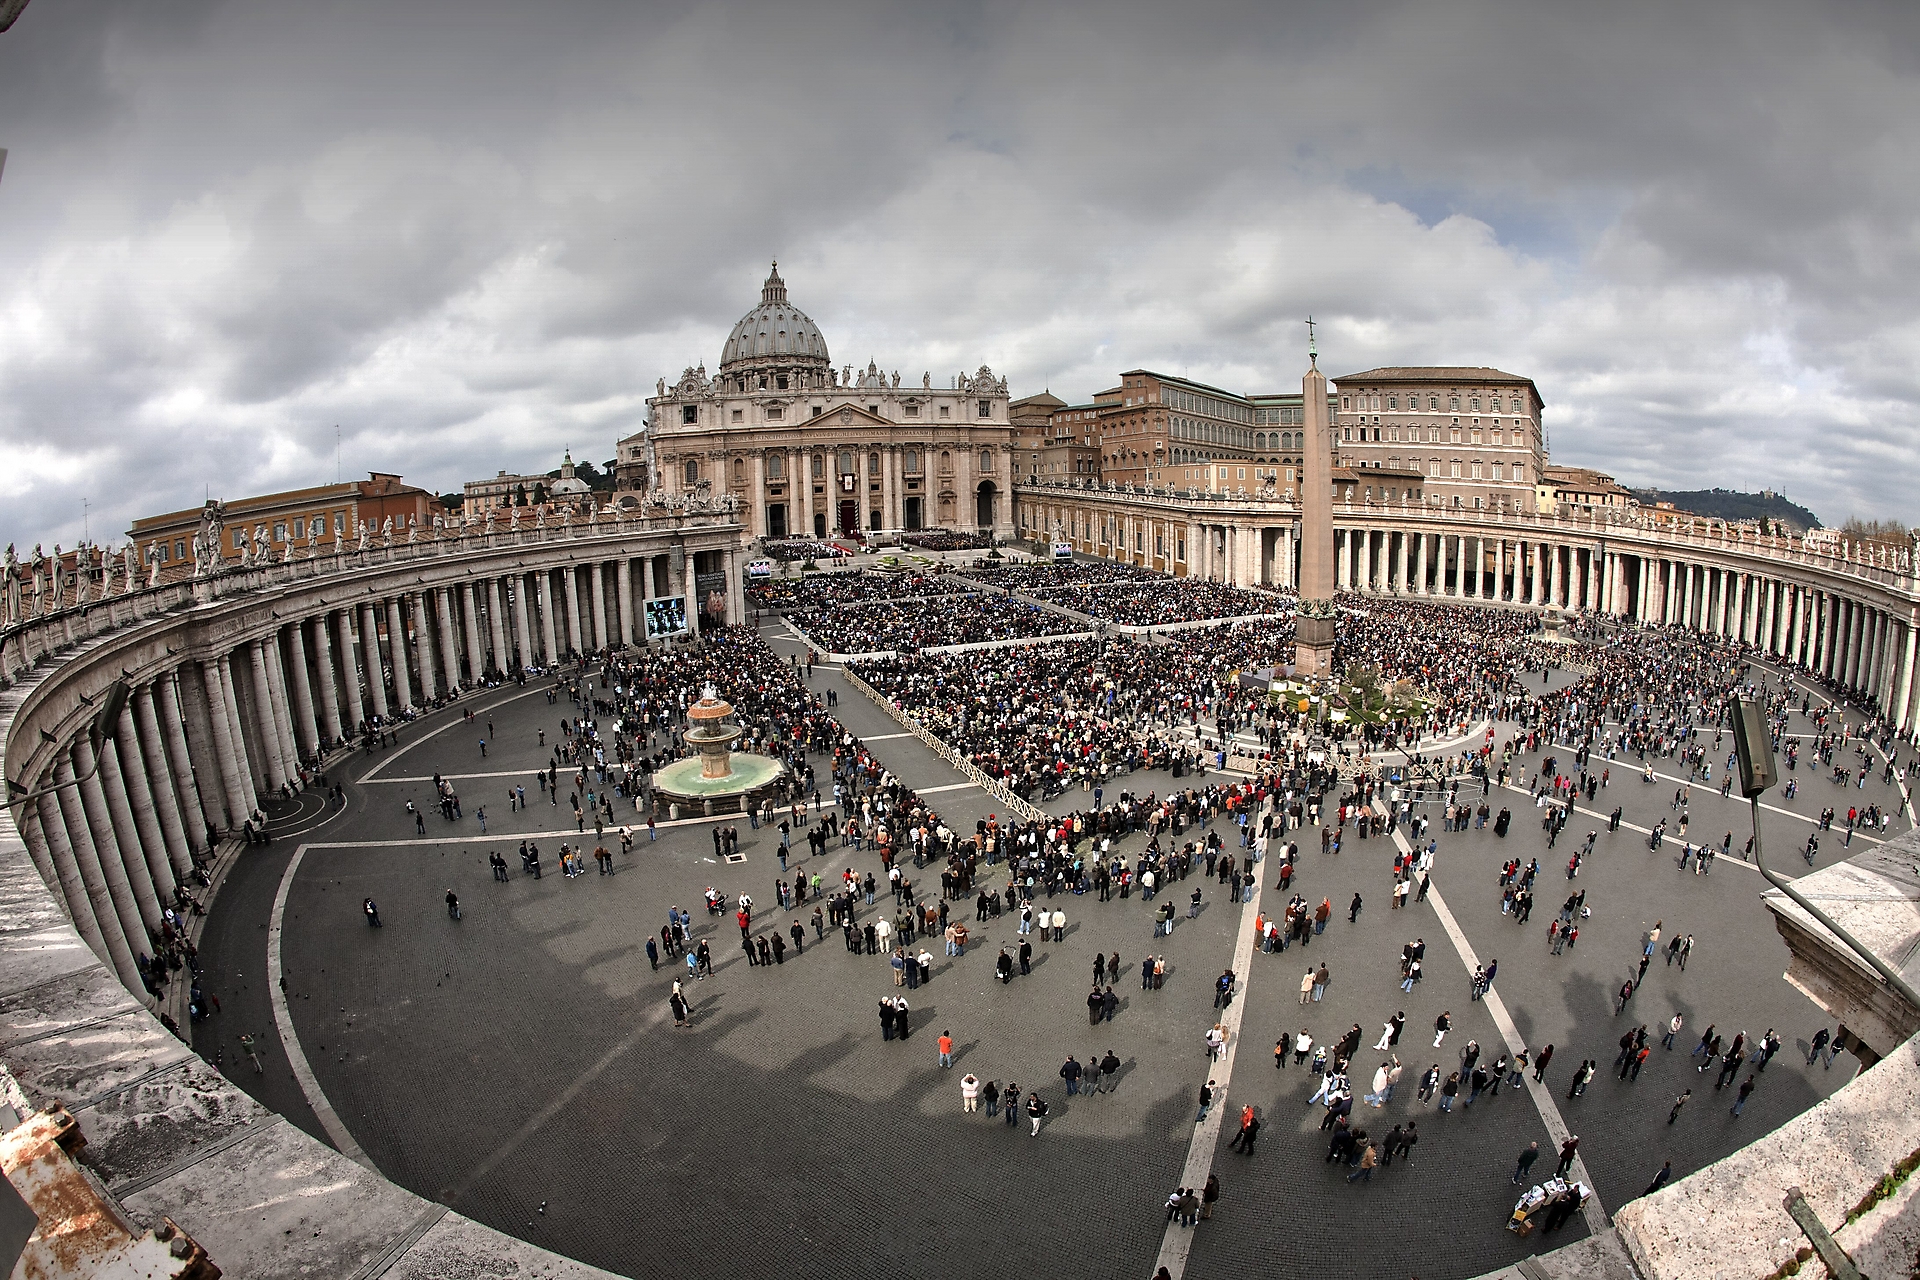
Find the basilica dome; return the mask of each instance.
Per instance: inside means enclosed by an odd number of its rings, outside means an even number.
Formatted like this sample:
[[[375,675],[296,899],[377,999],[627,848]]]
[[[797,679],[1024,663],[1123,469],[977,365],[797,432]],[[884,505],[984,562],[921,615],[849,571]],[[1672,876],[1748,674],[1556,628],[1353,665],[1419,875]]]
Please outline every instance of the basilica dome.
[[[776,262],[763,287],[761,304],[742,317],[732,330],[722,352],[720,370],[724,373],[756,368],[827,368],[831,360],[825,339],[813,321],[787,301],[785,283],[778,274]]]

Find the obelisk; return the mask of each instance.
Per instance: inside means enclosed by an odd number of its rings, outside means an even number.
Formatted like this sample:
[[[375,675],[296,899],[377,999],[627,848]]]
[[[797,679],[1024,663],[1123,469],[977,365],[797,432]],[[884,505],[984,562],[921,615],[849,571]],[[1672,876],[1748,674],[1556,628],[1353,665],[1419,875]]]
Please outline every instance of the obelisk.
[[[1332,509],[1332,475],[1333,438],[1326,377],[1317,367],[1317,353],[1309,320],[1309,369],[1303,377],[1303,420],[1305,425],[1300,505],[1302,516],[1298,607],[1296,617],[1296,675],[1323,676],[1332,672],[1335,626]]]

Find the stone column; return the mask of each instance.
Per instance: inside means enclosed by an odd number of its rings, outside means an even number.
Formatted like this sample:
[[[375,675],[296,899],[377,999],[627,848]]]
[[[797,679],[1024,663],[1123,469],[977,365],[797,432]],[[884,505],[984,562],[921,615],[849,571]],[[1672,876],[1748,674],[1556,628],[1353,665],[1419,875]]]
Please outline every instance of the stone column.
[[[268,636],[259,642],[265,664],[268,687],[272,700],[268,717],[274,728],[287,781],[297,786],[300,778],[298,750],[292,728],[290,707],[291,703],[279,650],[277,636]]]
[[[176,795],[176,784],[166,756],[165,736],[158,718],[151,684],[143,684],[134,694],[132,707],[141,756],[166,854],[177,883],[185,880],[192,871],[192,847],[182,821]]]
[[[489,578],[487,582],[488,619],[493,647],[491,669],[505,673],[514,663],[514,652],[507,640],[508,620],[499,578]],[[526,619],[526,594],[528,587],[524,577],[515,577],[512,609],[515,635],[523,662],[532,655]]]
[[[591,639],[596,650],[606,650],[609,646],[606,600],[605,578],[606,564],[600,561],[590,561],[583,566],[589,577],[588,594],[592,615]]]
[[[368,602],[360,606],[361,645],[365,682],[373,712],[384,721],[390,717],[390,706],[387,696],[386,666],[380,649],[378,611],[374,603]]]
[[[635,614],[632,579],[633,563],[624,553],[614,564],[616,576],[615,583],[618,618],[617,644],[623,648],[634,643]]]
[[[278,792],[287,780],[284,761],[279,748],[273,710],[274,700],[268,684],[265,659],[261,644],[257,639],[246,645],[253,690],[253,701],[257,718],[256,733],[262,747],[260,764],[264,770],[268,788]]]
[[[183,712],[180,685],[185,680],[190,693],[200,678],[197,666],[189,665],[176,669],[171,680],[161,677],[157,682],[156,707],[182,813],[183,825],[190,826],[188,844],[198,850],[207,828],[218,828],[222,813],[222,775],[214,748],[207,701],[203,696],[191,699],[192,708]],[[205,850],[210,856],[213,850],[210,842]]]
[[[365,689],[373,683],[361,671],[361,650],[354,636],[355,610],[350,606],[334,613],[336,651],[342,678],[342,706],[346,720],[344,731],[349,738],[366,721],[372,706]]]
[[[36,809],[23,805],[18,809],[17,826],[30,858],[57,909],[71,922],[75,916],[65,896]],[[43,781],[35,785],[45,786]]]
[[[255,808],[252,789],[242,769],[239,746],[235,741],[233,716],[221,670],[224,659],[201,663],[202,682],[207,700],[211,735],[226,801],[226,817],[230,828],[236,831]]]
[[[79,781],[80,798],[83,815],[82,829],[94,848],[111,907],[118,919],[127,942],[141,953],[151,954],[152,944],[142,912],[143,903],[136,897],[128,878],[127,860],[122,856],[93,751],[89,743],[81,737],[71,747],[74,772]],[[79,834],[70,829],[69,834],[78,844]],[[153,915],[158,922],[157,904]]]
[[[885,529],[899,528],[902,522],[896,516],[895,450],[892,445],[883,445],[880,452],[881,466],[881,526]]]
[[[50,850],[58,866],[63,853],[71,857],[103,952],[103,958],[113,966],[123,985],[130,991],[144,996],[144,989],[121,915],[108,888],[99,856],[91,837],[84,808],[74,783],[75,771],[64,751],[54,772],[55,796],[41,800],[43,827],[49,838]],[[81,915],[76,902],[70,897],[76,919]],[[47,812],[55,800],[59,811],[57,815]],[[135,937],[145,951],[145,941],[136,930]]]
[[[236,681],[232,654],[220,659],[219,668],[227,699],[231,731],[243,777],[251,786],[255,809],[260,808],[261,795],[268,785],[263,753],[268,743],[249,739],[248,734],[254,730],[248,719],[249,709],[240,684],[252,685],[245,671]]]
[[[293,725],[297,747],[301,753],[317,759],[319,755],[319,734],[308,671],[303,621],[295,621],[287,629],[288,661],[294,716]]]
[[[35,859],[35,863],[56,902],[86,944],[103,963],[113,964],[101,935],[54,797],[44,794],[29,806],[23,805],[21,828],[23,837]],[[51,775],[44,775],[37,785],[43,787],[51,783]]]
[[[542,632],[545,645],[545,665],[552,666],[557,663],[560,650],[557,639],[556,626],[553,610],[553,597],[550,572],[543,569],[537,572],[538,586],[538,603],[542,618]]]
[[[340,695],[335,683],[335,662],[329,629],[330,615],[324,611],[313,619],[314,673],[317,686],[319,729],[329,743],[338,743],[342,736]]]
[[[445,692],[450,694],[459,688],[461,676],[460,612],[451,588],[436,588],[433,609],[439,639],[440,672]]]
[[[1898,685],[1897,715],[1897,728],[1905,732],[1913,727],[1913,700],[1915,680],[1916,650],[1920,648],[1920,624],[1910,619],[1905,626],[1905,642]]]
[[[154,804],[131,715],[123,714],[111,740],[102,746],[103,763],[109,755],[117,757],[108,784],[109,807],[125,806],[140,857],[129,859],[129,873],[138,890],[142,881],[155,897],[155,913],[150,925],[157,937],[160,924],[159,903],[172,900],[174,875]],[[122,842],[123,853],[129,851],[128,843]]]
[[[478,608],[473,584],[468,582],[461,585],[462,634],[465,640],[469,667],[468,678],[476,683],[481,679],[486,666],[481,615]],[[494,631],[498,631],[497,618],[494,623]]]
[[[397,701],[396,714],[405,713],[413,708],[412,686],[408,660],[409,635],[402,597],[395,595],[385,601],[388,625],[388,638],[395,695]]]
[[[435,670],[443,665],[436,650],[440,639],[439,628],[429,612],[427,591],[417,591],[411,594],[410,606],[414,624],[415,661],[417,665],[422,705],[430,705],[439,693],[439,679]]]
[[[723,550],[722,571],[725,576],[725,595],[728,621],[738,624],[745,618],[745,611],[738,551],[730,545]]]

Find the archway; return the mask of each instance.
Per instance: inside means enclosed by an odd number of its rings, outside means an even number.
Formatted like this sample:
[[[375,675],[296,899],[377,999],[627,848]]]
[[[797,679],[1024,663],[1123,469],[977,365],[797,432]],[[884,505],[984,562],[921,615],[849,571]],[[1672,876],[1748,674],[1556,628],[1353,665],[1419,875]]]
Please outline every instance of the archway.
[[[840,533],[849,537],[859,537],[859,519],[857,503],[852,498],[839,501],[838,514],[838,528]]]
[[[978,487],[976,501],[976,527],[983,529],[992,529],[996,522],[996,507],[997,489],[993,481],[982,481]]]

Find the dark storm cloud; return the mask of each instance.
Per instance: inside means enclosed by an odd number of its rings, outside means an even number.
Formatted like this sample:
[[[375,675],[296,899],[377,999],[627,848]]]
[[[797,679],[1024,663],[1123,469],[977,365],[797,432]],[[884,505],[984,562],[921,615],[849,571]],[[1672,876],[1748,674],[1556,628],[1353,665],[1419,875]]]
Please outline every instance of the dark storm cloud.
[[[0,432],[10,478],[7,539],[73,541],[86,495],[98,537],[140,514],[332,476],[335,423],[347,472],[392,468],[439,490],[498,469],[551,468],[562,445],[597,461],[641,421],[655,379],[707,362],[777,255],[795,300],[823,326],[836,361],[945,377],[989,361],[1024,392],[1086,397],[1137,363],[1254,391],[1297,384],[1303,315],[1319,316],[1330,363],[1494,363],[1542,385],[1557,460],[1606,467],[1630,482],[1779,486],[1827,515],[1905,515],[1920,426],[1914,303],[1920,104],[1915,11],[1891,6],[1545,6],[1516,4],[1126,7],[386,4],[43,4],[0,40],[0,144],[12,150],[0,201]]]

